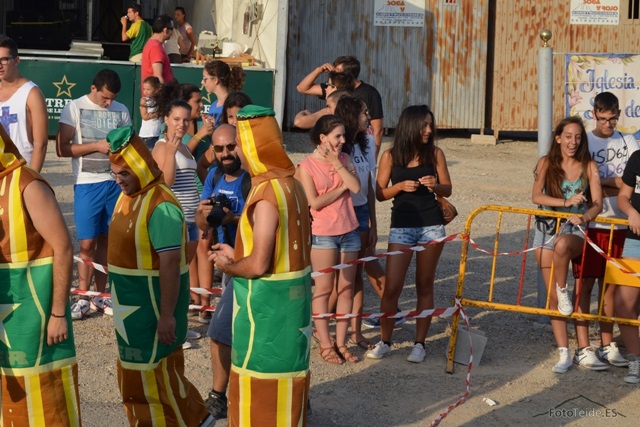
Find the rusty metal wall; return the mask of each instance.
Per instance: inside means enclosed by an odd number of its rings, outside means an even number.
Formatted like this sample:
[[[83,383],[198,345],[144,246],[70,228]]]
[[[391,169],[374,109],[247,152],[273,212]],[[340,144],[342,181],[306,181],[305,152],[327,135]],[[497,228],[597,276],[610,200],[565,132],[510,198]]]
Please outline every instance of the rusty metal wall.
[[[345,0],[290,0],[289,5],[289,26],[287,52],[287,76],[284,127],[291,127],[296,113],[304,109],[315,111],[325,105],[315,97],[298,94],[296,85],[316,67],[341,55],[353,55],[359,58],[362,70],[359,79],[376,87],[382,96],[384,111],[384,126],[394,128],[404,107],[415,104],[429,104],[434,111],[438,126],[442,128],[484,128],[485,117],[488,0],[457,0],[445,5],[445,0],[425,0],[425,27],[374,27],[374,2]],[[327,78],[322,76],[316,82],[324,82]]]
[[[638,20],[626,22],[627,0],[620,0],[621,14],[619,25],[570,25],[570,0],[539,0],[535,2],[519,0],[496,0],[495,39],[491,47],[494,53],[491,117],[489,127],[497,131],[506,130],[537,131],[537,64],[538,50],[542,45],[539,35],[543,28],[549,28],[553,34],[550,44],[554,50],[553,118],[555,122],[564,116],[565,76],[565,53],[639,53],[640,25]]]

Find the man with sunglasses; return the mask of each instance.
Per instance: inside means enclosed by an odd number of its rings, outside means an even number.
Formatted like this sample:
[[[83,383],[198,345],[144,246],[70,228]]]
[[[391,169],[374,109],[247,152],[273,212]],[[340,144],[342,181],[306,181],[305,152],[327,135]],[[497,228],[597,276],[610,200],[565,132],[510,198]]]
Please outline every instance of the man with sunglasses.
[[[217,165],[209,173],[205,181],[200,205],[196,213],[196,224],[207,234],[211,227],[207,219],[213,208],[210,197],[224,195],[231,203],[231,209],[223,208],[226,214],[217,230],[213,230],[215,243],[225,243],[234,247],[238,221],[250,189],[250,177],[241,167],[241,162],[237,153],[236,128],[227,124],[222,124],[213,133],[211,146]],[[213,379],[212,388],[204,402],[210,412],[216,419],[227,418],[227,400],[226,393],[231,365],[231,349],[233,294],[232,278],[225,275],[223,279],[224,291],[209,326],[208,335],[210,339]]]
[[[77,237],[80,242],[80,258],[105,266],[107,258],[107,237],[109,224],[115,203],[120,193],[120,189],[111,175],[108,156],[109,147],[105,136],[113,129],[132,124],[128,108],[115,100],[121,88],[121,81],[118,74],[109,68],[100,71],[94,76],[89,94],[73,100],[64,107],[59,120],[59,129],[56,141],[57,155],[61,157],[70,157],[75,178],[74,193],[74,219]],[[113,314],[110,298],[95,297],[89,300],[82,297],[71,306],[72,319],[81,319],[87,316],[92,308],[109,315]],[[108,275],[94,270],[92,266],[78,262],[78,286],[80,290],[89,291],[94,275],[96,291],[104,293]]]
[[[596,127],[587,135],[590,154],[592,158],[598,165],[603,194],[603,209],[599,217],[610,217],[625,218],[624,214],[618,207],[617,196],[622,184],[622,176],[626,165],[632,153],[640,148],[634,136],[620,133],[616,128],[621,112],[618,99],[612,92],[604,92],[597,95],[594,99],[593,117]],[[587,321],[576,321],[576,329],[578,346],[573,362],[585,368],[597,370],[606,368],[610,365],[622,367],[627,366],[628,362],[621,354],[616,343],[612,340],[613,324],[608,322],[600,322],[601,345],[597,352],[589,348],[589,330]],[[591,292],[597,278],[599,283],[598,302],[601,299],[606,260],[588,245],[583,259],[573,261],[573,272],[576,279],[582,278],[582,284],[580,289],[579,312],[590,313]],[[588,237],[598,245],[606,254],[609,249],[610,225],[591,222],[588,229]],[[610,256],[621,257],[627,230],[619,226],[613,231]],[[614,299],[615,285],[605,288],[603,313],[608,316],[614,316]]]

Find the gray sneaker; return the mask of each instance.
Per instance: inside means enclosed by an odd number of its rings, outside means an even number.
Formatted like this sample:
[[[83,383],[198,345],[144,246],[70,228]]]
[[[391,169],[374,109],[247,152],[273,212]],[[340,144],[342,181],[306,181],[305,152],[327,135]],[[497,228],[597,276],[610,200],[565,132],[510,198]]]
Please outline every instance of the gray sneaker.
[[[227,405],[228,407],[227,397],[224,395],[220,396],[212,391],[210,391],[207,398],[204,403],[209,412],[216,420],[219,419],[227,418]]]
[[[624,378],[624,382],[632,384],[636,384],[640,383],[640,360],[637,356],[629,355],[628,374]]]
[[[600,347],[598,350],[598,357],[602,360],[614,366],[619,367],[625,367],[629,366],[629,361],[623,357],[617,345],[615,342],[611,342],[610,344],[604,347]]]
[[[609,365],[598,358],[594,349],[591,346],[583,348],[581,351],[576,350],[573,362],[579,366],[584,368],[596,371],[607,370],[609,369]]]
[[[372,359],[381,359],[391,353],[391,347],[380,340],[373,349],[369,350],[366,354],[366,357]]]

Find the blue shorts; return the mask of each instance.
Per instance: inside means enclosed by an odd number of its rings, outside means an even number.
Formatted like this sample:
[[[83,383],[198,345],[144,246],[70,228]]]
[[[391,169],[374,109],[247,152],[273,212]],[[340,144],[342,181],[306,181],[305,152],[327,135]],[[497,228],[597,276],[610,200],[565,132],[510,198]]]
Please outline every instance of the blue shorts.
[[[627,238],[624,242],[624,248],[622,254],[622,258],[636,258],[640,259],[640,240]]]
[[[209,325],[207,336],[212,339],[226,345],[231,346],[232,342],[232,329],[233,307],[234,296],[233,287],[233,278],[225,274],[223,277],[223,283],[225,283],[225,288],[221,297],[217,304]]]
[[[154,137],[141,137],[142,140],[150,151],[151,151],[154,149],[155,145],[159,138],[160,137],[156,136]]]
[[[420,244],[424,244],[436,239],[444,238],[446,236],[444,225],[438,225],[434,226],[417,227],[401,228],[390,228],[388,242],[390,244],[401,244],[409,246],[414,246]]]
[[[199,241],[200,237],[200,231],[195,222],[186,222],[186,226],[187,236],[189,242],[194,241]]]
[[[552,227],[545,229],[545,227],[537,227],[534,234],[533,247],[538,247],[542,246],[543,249],[549,250],[553,250],[556,238],[554,235],[555,231],[555,221],[551,221],[550,224],[553,223]],[[559,235],[565,235],[569,234],[577,236],[584,240],[584,236],[578,227],[570,223],[563,223],[560,227],[560,231]]]
[[[94,239],[103,234],[108,234],[110,220],[117,200],[121,192],[119,185],[113,180],[90,184],[78,184],[74,185],[74,220],[76,228],[76,233],[78,240]]]
[[[357,229],[358,232],[365,232],[369,231],[370,227],[370,212],[368,204],[364,204],[362,205],[354,207],[355,212],[359,225]]]
[[[359,252],[361,247],[361,241],[357,229],[341,235],[333,236],[324,236],[312,235],[312,249],[337,249],[340,253],[353,252]]]

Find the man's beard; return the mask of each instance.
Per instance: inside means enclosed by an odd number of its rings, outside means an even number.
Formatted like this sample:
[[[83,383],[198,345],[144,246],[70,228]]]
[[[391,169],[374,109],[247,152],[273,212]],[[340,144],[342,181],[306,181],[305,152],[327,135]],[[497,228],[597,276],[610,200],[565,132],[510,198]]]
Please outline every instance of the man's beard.
[[[241,168],[241,162],[239,158],[240,157],[228,156],[221,159],[220,160],[220,164],[225,174],[233,174]],[[222,162],[226,160],[233,160],[233,162],[231,163],[224,163]]]

